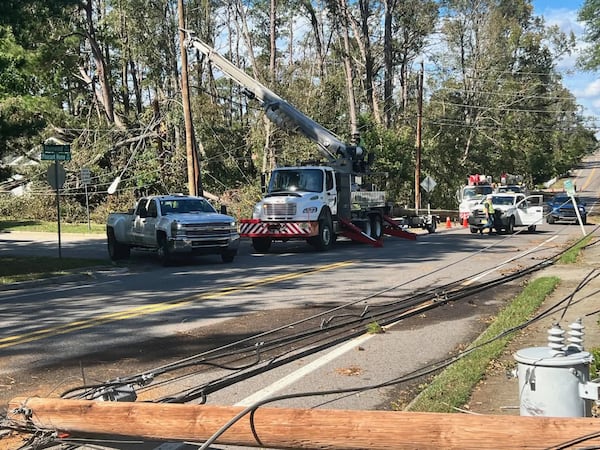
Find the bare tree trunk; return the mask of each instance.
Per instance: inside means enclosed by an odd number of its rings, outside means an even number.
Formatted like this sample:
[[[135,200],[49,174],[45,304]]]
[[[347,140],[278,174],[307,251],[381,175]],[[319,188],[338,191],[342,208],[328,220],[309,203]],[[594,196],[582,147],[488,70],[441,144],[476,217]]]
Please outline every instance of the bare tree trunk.
[[[339,0],[340,9],[342,14],[342,18],[341,35],[343,44],[344,56],[344,66],[346,74],[346,78],[350,124],[350,133],[353,138],[358,135],[357,115],[356,111],[354,90],[353,83],[353,77],[350,47],[350,41],[348,33],[348,26],[349,22],[348,11],[346,0]]]
[[[85,80],[91,84],[98,102],[102,105],[107,122],[113,124],[121,128],[125,128],[122,122],[115,116],[114,109],[114,99],[111,87],[109,76],[110,71],[101,48],[97,41],[94,23],[93,6],[92,0],[82,3],[86,15],[87,27],[85,31],[85,35],[90,45],[92,55],[97,74],[98,82],[100,85],[100,90],[96,89],[91,78],[87,73],[84,68],[80,68],[80,72]]]

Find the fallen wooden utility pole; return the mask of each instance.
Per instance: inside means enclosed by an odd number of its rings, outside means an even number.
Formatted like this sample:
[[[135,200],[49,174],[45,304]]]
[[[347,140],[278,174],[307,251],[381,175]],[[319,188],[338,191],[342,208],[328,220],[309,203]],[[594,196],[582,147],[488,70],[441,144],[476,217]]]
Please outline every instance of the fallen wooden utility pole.
[[[252,425],[248,414],[230,427],[216,442],[221,444],[268,448],[305,449],[441,449],[538,449],[559,446],[579,438],[584,446],[600,445],[600,421],[595,418],[560,418],[373,411],[271,408],[261,408],[256,411]],[[155,440],[204,442],[244,408],[224,406],[113,402],[33,398],[15,398],[10,402],[8,418],[21,423],[68,433],[73,436],[96,434],[135,437]]]

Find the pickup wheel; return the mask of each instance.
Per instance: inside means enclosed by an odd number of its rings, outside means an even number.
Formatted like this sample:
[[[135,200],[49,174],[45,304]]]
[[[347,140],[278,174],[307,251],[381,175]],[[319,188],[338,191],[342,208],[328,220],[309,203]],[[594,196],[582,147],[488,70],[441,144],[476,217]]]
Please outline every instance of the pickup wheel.
[[[130,247],[117,241],[113,230],[109,229],[107,233],[107,244],[109,256],[111,260],[116,261],[129,258],[130,254]]]
[[[585,225],[587,224],[587,215],[583,215],[581,216],[582,224]]]
[[[535,232],[536,230],[536,225],[531,225],[529,226],[528,227],[528,231],[531,232]]]
[[[555,222],[555,220],[553,216],[552,215],[548,215],[546,220],[548,224],[554,224]]]
[[[478,228],[474,227],[470,227],[470,232],[474,234],[475,234],[479,231]]]
[[[270,248],[272,243],[272,239],[268,237],[264,237],[260,238],[252,238],[252,243],[253,247],[256,251],[260,253],[264,253],[268,252]]]
[[[172,257],[166,237],[163,236],[159,238],[158,256],[163,266],[169,266],[172,261]]]
[[[426,228],[429,234],[435,233],[437,226],[437,221],[435,217],[433,217],[432,220],[431,224],[427,224]],[[472,230],[471,232],[473,232]]]
[[[506,230],[507,234],[512,234],[514,233],[514,229],[515,221],[514,217],[510,217],[507,225]]]
[[[233,262],[234,259],[237,254],[237,251],[233,251],[229,250],[230,251],[226,251],[221,254],[222,262],[225,263],[229,263]]]

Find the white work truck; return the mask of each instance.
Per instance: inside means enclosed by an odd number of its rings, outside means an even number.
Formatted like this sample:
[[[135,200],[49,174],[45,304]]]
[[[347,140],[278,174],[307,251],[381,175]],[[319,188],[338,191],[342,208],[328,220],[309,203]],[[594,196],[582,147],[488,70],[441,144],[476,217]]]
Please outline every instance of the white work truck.
[[[535,231],[537,225],[542,223],[544,216],[542,195],[536,195],[526,196],[524,193],[497,193],[492,195],[492,203],[494,210],[495,217],[494,222],[494,228],[498,231],[505,231],[511,235],[514,231],[514,227],[527,227],[528,231]],[[485,198],[472,210],[468,221],[471,233],[483,232],[486,227],[487,221],[484,205]]]
[[[240,240],[236,222],[233,217],[216,211],[208,201],[202,197],[179,195],[145,196],[137,201],[135,207],[127,213],[110,213],[107,222],[107,240],[109,256],[113,261],[129,258],[132,247],[156,251],[164,265],[169,264],[175,254],[219,254],[225,263],[232,262],[236,256]]]

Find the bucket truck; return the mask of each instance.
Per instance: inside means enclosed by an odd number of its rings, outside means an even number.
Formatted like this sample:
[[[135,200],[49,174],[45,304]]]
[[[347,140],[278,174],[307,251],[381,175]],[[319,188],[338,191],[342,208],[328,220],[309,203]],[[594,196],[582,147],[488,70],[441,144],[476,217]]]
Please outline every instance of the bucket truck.
[[[268,186],[263,183],[263,198],[255,205],[252,219],[240,219],[240,236],[251,238],[255,251],[263,253],[268,251],[272,242],[303,239],[320,251],[328,250],[334,243],[337,236],[344,236],[356,241],[381,246],[383,234],[415,239],[416,235],[407,231],[388,215],[391,207],[386,201],[384,191],[370,190],[371,186],[361,185],[363,177],[368,173],[371,160],[360,145],[347,145],[333,133],[311,119],[259,82],[240,69],[190,32],[186,31],[186,45],[197,50],[229,78],[241,86],[249,97],[258,101],[271,121],[282,129],[303,135],[317,145],[327,162],[276,168],[271,174]]]

